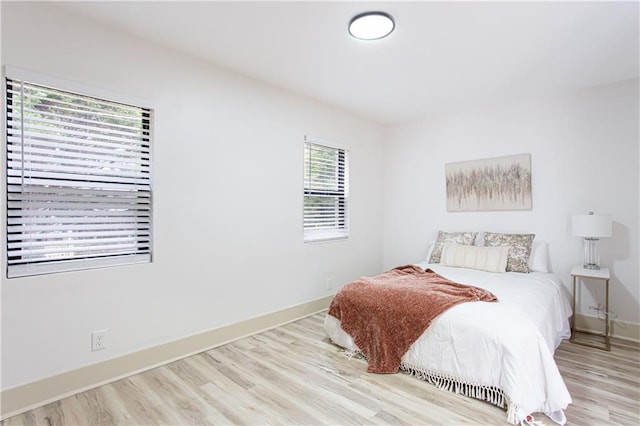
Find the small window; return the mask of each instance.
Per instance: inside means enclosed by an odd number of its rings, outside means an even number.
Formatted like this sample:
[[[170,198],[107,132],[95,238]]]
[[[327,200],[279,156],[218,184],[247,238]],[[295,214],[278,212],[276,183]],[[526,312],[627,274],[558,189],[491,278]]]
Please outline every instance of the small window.
[[[304,242],[348,238],[348,152],[344,150],[310,142],[306,139],[304,153]]]
[[[7,277],[15,277],[151,261],[151,212],[150,143],[151,111],[144,108],[92,97],[22,80],[6,78],[7,236]]]

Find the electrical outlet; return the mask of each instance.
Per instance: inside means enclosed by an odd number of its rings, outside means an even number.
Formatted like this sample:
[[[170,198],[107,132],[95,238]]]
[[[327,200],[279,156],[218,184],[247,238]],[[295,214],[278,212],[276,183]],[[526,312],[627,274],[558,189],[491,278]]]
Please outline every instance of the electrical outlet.
[[[97,351],[101,350],[106,349],[106,338],[107,330],[96,330],[91,333],[91,351]]]
[[[327,278],[326,281],[326,288],[327,290],[331,290],[332,288],[332,278]]]

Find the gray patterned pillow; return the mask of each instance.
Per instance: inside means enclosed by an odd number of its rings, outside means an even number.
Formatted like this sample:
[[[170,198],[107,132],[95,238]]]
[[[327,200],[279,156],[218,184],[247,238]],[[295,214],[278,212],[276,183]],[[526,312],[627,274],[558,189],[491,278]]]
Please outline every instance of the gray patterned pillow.
[[[506,271],[528,273],[529,271],[528,263],[535,234],[512,234],[490,233],[484,233],[484,246],[509,246],[509,253],[507,261]]]
[[[475,241],[477,234],[476,232],[468,232],[450,233],[439,231],[437,238],[432,251],[429,263],[440,263],[441,259],[442,248],[444,243],[453,243],[461,245],[473,245]]]

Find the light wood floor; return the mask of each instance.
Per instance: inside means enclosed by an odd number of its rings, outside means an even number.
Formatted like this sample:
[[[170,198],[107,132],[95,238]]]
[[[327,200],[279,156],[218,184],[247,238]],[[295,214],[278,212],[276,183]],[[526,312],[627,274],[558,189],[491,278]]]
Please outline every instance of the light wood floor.
[[[333,425],[362,424],[432,425],[445,424],[507,424],[505,411],[486,403],[439,390],[433,386],[405,374],[387,375],[367,374],[364,360],[349,359],[328,340],[322,326],[324,314],[317,314],[290,324],[70,397],[6,420],[0,426],[19,425],[39,425],[246,424],[329,424]],[[638,345],[614,339],[611,353],[563,342],[555,357],[573,399],[566,413],[569,425],[640,424],[640,354]],[[552,423],[545,415],[537,414],[536,420]]]

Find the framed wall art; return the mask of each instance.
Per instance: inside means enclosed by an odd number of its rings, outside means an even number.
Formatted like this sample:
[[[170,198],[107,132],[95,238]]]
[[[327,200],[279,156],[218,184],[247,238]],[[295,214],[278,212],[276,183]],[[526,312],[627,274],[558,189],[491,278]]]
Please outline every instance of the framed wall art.
[[[446,182],[447,210],[451,212],[466,211],[523,210],[530,210],[532,206],[531,173],[531,154],[520,154],[516,155],[445,164]]]

